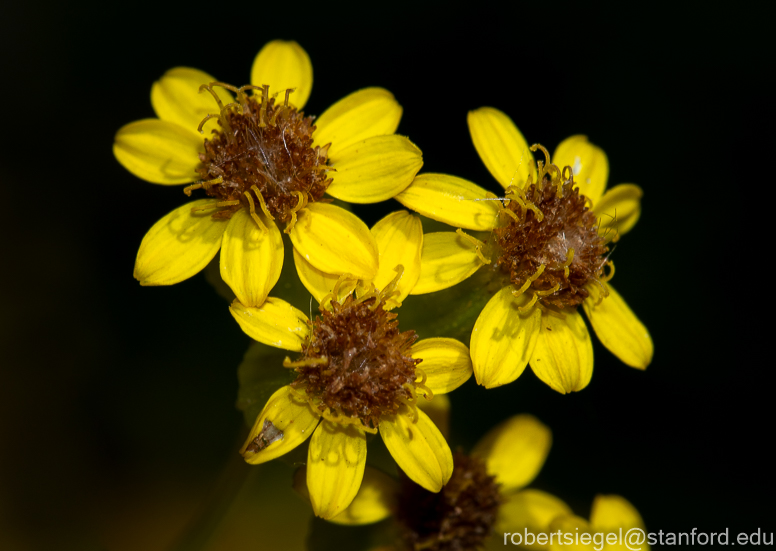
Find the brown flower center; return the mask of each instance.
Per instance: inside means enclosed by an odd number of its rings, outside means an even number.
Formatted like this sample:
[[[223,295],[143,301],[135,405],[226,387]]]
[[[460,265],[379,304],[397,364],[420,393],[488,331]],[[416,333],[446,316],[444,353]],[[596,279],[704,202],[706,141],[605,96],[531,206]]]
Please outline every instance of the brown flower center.
[[[213,214],[213,218],[229,218],[241,208],[247,208],[259,226],[263,227],[257,213],[260,209],[270,219],[288,223],[287,232],[296,221],[296,212],[312,201],[320,200],[331,181],[327,174],[327,154],[329,146],[313,146],[313,117],[306,116],[288,103],[289,95],[293,90],[286,90],[284,102],[269,96],[269,85],[260,88],[248,85],[239,88],[216,82],[200,87],[213,95],[220,109],[219,114],[209,115],[200,123],[199,131],[210,118],[216,118],[219,128],[213,129],[211,138],[204,140],[205,151],[199,155],[201,163],[197,169],[202,179],[183,190],[189,196],[194,189],[205,189],[207,195],[220,200],[212,206],[222,208]],[[237,101],[224,106],[213,90],[213,86],[220,86],[236,92]],[[246,95],[246,89],[261,90],[260,94]]]
[[[340,303],[332,299],[328,308],[322,308],[322,315],[315,319],[309,344],[298,362],[285,361],[285,366],[295,368],[298,374],[291,387],[304,391],[308,400],[324,417],[339,423],[354,423],[373,432],[378,426],[381,416],[395,414],[403,403],[414,409],[418,388],[431,399],[431,392],[422,384],[425,380],[422,371],[415,368],[422,360],[412,358],[410,348],[417,338],[415,331],[399,332],[397,314],[386,312],[383,307],[391,292],[378,293],[374,291],[358,298],[351,294]],[[420,374],[422,381],[415,382]]]
[[[494,477],[487,474],[484,463],[480,460],[466,455],[459,451],[454,454],[454,467],[452,477],[439,493],[429,492],[408,479],[404,478],[398,504],[398,519],[403,529],[403,539],[409,550],[444,551],[467,551],[481,549],[484,541],[491,533],[501,501],[499,486]]]
[[[589,201],[575,186],[571,166],[561,170],[549,161],[549,153],[540,145],[530,147],[534,151],[540,147],[547,157],[546,166],[539,160],[537,183],[528,182],[524,188],[511,186],[505,195],[510,201],[503,206],[502,212],[509,217],[506,225],[495,230],[495,240],[500,256],[496,264],[509,275],[512,283],[518,288],[517,295],[530,290],[533,294],[531,304],[538,300],[543,306],[552,305],[561,308],[578,306],[589,294],[584,285],[593,282],[600,284],[608,278],[603,276],[604,267],[609,261],[605,254],[609,251],[605,239],[598,234],[598,222],[595,215],[586,205]]]

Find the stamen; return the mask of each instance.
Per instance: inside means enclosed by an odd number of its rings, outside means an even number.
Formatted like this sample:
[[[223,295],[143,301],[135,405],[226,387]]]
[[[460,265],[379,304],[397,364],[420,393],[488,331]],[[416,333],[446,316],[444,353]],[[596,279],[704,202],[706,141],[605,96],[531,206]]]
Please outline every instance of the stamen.
[[[292,194],[296,195],[298,199],[297,205],[290,209],[291,219],[284,230],[284,233],[288,234],[292,230],[295,225],[297,221],[297,212],[302,209],[306,207],[308,200],[307,194],[300,191],[292,191]]]
[[[249,192],[247,190],[243,195],[248,199],[249,205],[250,215],[254,220],[262,231],[262,232],[267,234],[268,230],[261,220],[257,213],[256,214],[254,202]]]
[[[205,123],[212,118],[220,118],[220,114],[208,114],[200,123],[197,128],[200,134],[204,134],[204,132],[203,128]]]
[[[222,201],[210,204],[205,206],[199,207],[193,207],[190,212],[197,212],[207,210],[214,208],[232,206],[241,204],[239,200],[233,201]]]
[[[512,292],[513,296],[518,297],[524,293],[536,279],[541,276],[544,271],[546,267],[544,264],[541,264],[537,270],[533,275],[528,277],[523,285],[517,290]]]
[[[390,301],[393,307],[397,307],[401,305],[401,303],[391,297],[393,295],[397,295],[401,293],[398,289],[398,284],[402,277],[405,270],[403,265],[399,264],[393,269],[398,273],[383,289],[378,296],[378,300],[376,300],[374,305],[370,306],[370,309],[374,311],[381,302],[385,303],[386,307]]]
[[[416,389],[420,389],[424,391],[424,397],[427,401],[431,401],[433,399],[434,395],[433,391],[427,386],[423,384],[419,383],[415,383]]]
[[[573,261],[575,251],[574,248],[569,248],[567,252],[567,261],[563,264],[564,272],[564,279],[568,279],[570,271],[570,266]]]
[[[201,180],[191,185],[185,187],[183,191],[187,196],[191,196],[191,191],[198,189],[203,189],[207,190],[209,187],[223,183],[223,178],[224,177],[220,176],[214,179],[205,181]]]
[[[274,221],[274,217],[271,214],[268,209],[265,201],[260,191],[256,185],[251,185],[251,189],[259,200],[261,208],[264,213],[269,219]]]
[[[301,360],[295,361],[291,361],[287,355],[283,362],[283,367],[290,368],[305,367],[323,365],[328,365],[328,357],[318,358],[305,358]]]
[[[535,295],[537,295],[543,297],[548,296],[558,291],[560,287],[560,283],[556,283],[553,287],[547,290],[539,291],[535,291]]]
[[[490,264],[491,260],[483,255],[482,250],[484,243],[471,236],[467,234],[460,228],[456,229],[456,233],[464,238],[474,245],[476,254],[483,263],[484,264]]]
[[[609,273],[604,275],[600,278],[603,283],[606,283],[611,280],[614,275],[615,271],[615,267],[613,261],[609,260],[608,260],[604,266],[605,267],[608,265],[610,269]]]
[[[262,128],[267,126],[265,121],[266,117],[266,112],[269,100],[269,85],[262,85],[262,95],[260,113],[260,118],[259,127]]]
[[[518,307],[518,310],[521,312],[525,311],[529,309],[537,302],[538,298],[539,298],[537,293],[535,293],[532,298],[530,302],[526,305],[522,307]]]
[[[212,95],[221,111],[223,108],[223,104],[220,98],[217,94],[211,87],[219,84],[216,82],[212,82],[208,84],[202,84],[199,88],[199,94],[204,90],[206,90]]]

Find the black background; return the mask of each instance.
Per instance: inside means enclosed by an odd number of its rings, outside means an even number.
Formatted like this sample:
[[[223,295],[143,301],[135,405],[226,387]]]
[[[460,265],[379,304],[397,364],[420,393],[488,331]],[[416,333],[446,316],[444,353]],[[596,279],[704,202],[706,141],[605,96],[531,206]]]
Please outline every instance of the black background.
[[[686,3],[670,7],[651,4],[512,3],[508,8],[477,1],[459,6],[446,2],[306,3],[100,4],[46,2],[2,7],[3,126],[0,165],[3,194],[0,329],[0,546],[4,549],[166,549],[205,501],[225,460],[235,452],[243,421],[234,407],[237,388],[235,370],[249,342],[201,275],[171,288],[141,288],[131,275],[138,244],[150,225],[184,200],[179,189],[151,185],[132,176],[112,158],[112,137],[123,124],[153,115],[148,96],[152,82],[174,65],[198,67],[227,82],[247,84],[254,56],[265,42],[277,38],[299,41],[313,59],[314,87],[305,111],[314,115],[357,88],[376,85],[390,89],[405,109],[399,130],[424,150],[424,171],[453,173],[496,191],[497,185],[477,157],[466,130],[466,111],[488,104],[509,113],[528,140],[553,148],[569,134],[584,133],[609,154],[611,185],[634,181],[644,189],[642,218],[616,249],[616,287],[652,333],[656,356],[645,373],[623,366],[596,341],[594,377],[588,389],[569,397],[556,394],[527,371],[515,384],[488,392],[471,382],[452,395],[454,439],[469,447],[483,431],[514,412],[532,412],[554,430],[554,450],[535,485],[562,496],[584,517],[596,493],[619,493],[634,503],[652,531],[774,531],[772,425],[772,262],[773,46],[768,15],[743,4]],[[355,208],[370,225],[396,203],[376,209]]]

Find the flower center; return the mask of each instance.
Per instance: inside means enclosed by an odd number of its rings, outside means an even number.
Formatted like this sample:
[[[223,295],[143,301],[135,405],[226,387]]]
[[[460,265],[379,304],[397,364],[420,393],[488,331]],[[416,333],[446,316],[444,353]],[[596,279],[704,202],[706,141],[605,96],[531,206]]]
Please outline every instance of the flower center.
[[[572,169],[568,166],[561,170],[550,162],[549,152],[540,145],[533,145],[531,150],[542,149],[548,163],[538,162],[538,176],[536,184],[530,178],[525,187],[509,186],[505,197],[510,200],[502,207],[502,212],[509,217],[506,225],[495,230],[495,240],[500,253],[497,265],[508,274],[512,282],[518,289],[514,294],[519,295],[529,290],[533,293],[530,305],[538,301],[543,306],[553,305],[560,308],[578,306],[590,293],[583,287],[590,282],[602,285],[614,272],[604,276],[604,266],[611,263],[605,255],[609,250],[603,237],[598,234],[598,222],[595,215],[586,205],[590,201],[575,188]]]
[[[335,300],[322,302],[322,315],[315,319],[310,341],[301,358],[293,363],[288,358],[284,365],[295,369],[298,375],[291,388],[305,391],[305,399],[325,418],[343,424],[356,423],[363,429],[374,433],[382,415],[395,415],[403,403],[414,411],[418,389],[431,400],[432,392],[423,385],[426,376],[417,366],[422,360],[412,358],[410,348],[417,338],[415,331],[399,332],[397,314],[386,312],[383,307],[390,296],[394,285],[389,285],[383,292],[371,291],[358,298],[351,294],[340,303]]]
[[[328,177],[327,152],[330,145],[313,147],[313,117],[306,116],[288,103],[291,89],[285,91],[285,100],[281,103],[269,95],[269,86],[258,87],[247,85],[240,88],[217,82],[199,87],[213,95],[220,109],[219,114],[210,114],[199,124],[199,132],[209,119],[216,118],[219,126],[204,143],[205,152],[199,155],[201,163],[197,169],[202,179],[183,190],[189,196],[194,189],[204,189],[208,196],[220,199],[213,205],[204,208],[222,208],[213,214],[213,218],[229,218],[240,209],[247,208],[259,227],[265,228],[257,213],[259,209],[271,220],[287,222],[286,234],[296,222],[296,213],[309,202],[320,200],[331,181]],[[237,93],[237,101],[224,105],[213,89],[216,85]],[[246,89],[260,90],[261,94],[247,95]]]
[[[403,538],[407,547],[412,550],[421,549],[429,551],[457,551],[481,549],[484,541],[491,533],[501,501],[498,484],[493,476],[487,474],[484,463],[480,460],[466,455],[459,451],[453,455],[454,467],[452,477],[439,493],[429,492],[408,479],[404,478],[398,504],[398,519],[403,528]]]

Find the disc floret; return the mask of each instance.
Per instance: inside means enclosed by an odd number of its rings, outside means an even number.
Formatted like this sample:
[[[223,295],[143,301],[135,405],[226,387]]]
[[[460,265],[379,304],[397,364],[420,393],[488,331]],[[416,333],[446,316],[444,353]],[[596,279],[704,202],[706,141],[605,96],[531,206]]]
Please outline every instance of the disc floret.
[[[418,365],[422,360],[411,357],[411,347],[418,337],[414,330],[399,332],[397,314],[386,311],[385,306],[390,303],[393,289],[400,276],[382,292],[373,290],[358,297],[352,293],[340,302],[332,298],[323,301],[322,314],[314,320],[309,342],[301,358],[293,362],[287,359],[284,365],[296,370],[298,376],[291,386],[308,400],[312,407],[325,418],[342,424],[356,424],[362,429],[375,433],[382,417],[396,415],[401,405],[408,405],[417,419],[416,406],[419,391],[430,401],[433,395],[430,389],[424,385],[426,376]]]
[[[286,90],[282,103],[269,95],[269,85],[261,87],[249,85],[238,88],[219,81],[200,86],[200,90],[212,94],[219,108],[219,114],[207,114],[197,129],[204,134],[203,126],[211,119],[217,119],[218,127],[211,130],[211,138],[206,139],[197,170],[201,178],[198,182],[185,188],[184,192],[188,195],[195,189],[204,189],[208,196],[219,199],[211,208],[220,208],[211,217],[216,218],[229,218],[240,209],[247,208],[260,228],[265,228],[258,214],[259,209],[269,219],[287,223],[286,232],[290,231],[297,219],[297,212],[311,202],[320,200],[331,181],[327,174],[329,170],[327,154],[329,145],[313,147],[314,117],[306,116],[288,102],[293,89]],[[214,91],[214,87],[221,87],[236,93],[237,101],[225,105]],[[248,90],[260,91],[249,96]]]
[[[524,187],[509,185],[501,211],[506,224],[494,230],[495,242],[500,255],[496,264],[507,274],[517,289],[513,292],[517,297],[529,291],[532,295],[526,308],[538,303],[542,306],[575,307],[583,302],[589,295],[586,285],[591,282],[600,285],[606,294],[605,282],[613,275],[613,265],[606,254],[609,250],[604,237],[598,234],[598,219],[589,207],[590,200],[580,193],[575,182],[572,168],[568,165],[562,169],[550,162],[550,155],[544,147],[538,144],[531,147],[532,152],[541,149],[547,162],[538,161],[536,183],[530,175]],[[609,274],[604,275],[604,268],[609,263],[611,270]]]
[[[485,463],[481,460],[458,451],[453,456],[454,468],[452,477],[439,493],[431,493],[408,480],[404,480],[398,503],[398,519],[402,528],[403,539],[408,549],[422,549],[430,551],[457,551],[481,549],[485,540],[491,533],[501,502],[500,487],[495,477],[487,473]]]

